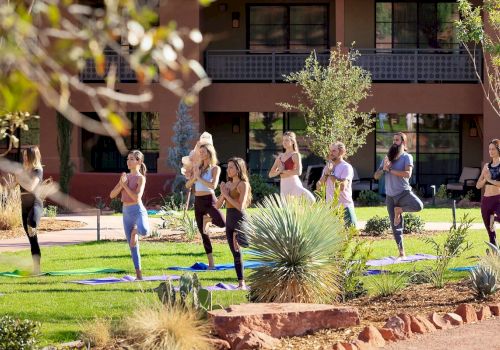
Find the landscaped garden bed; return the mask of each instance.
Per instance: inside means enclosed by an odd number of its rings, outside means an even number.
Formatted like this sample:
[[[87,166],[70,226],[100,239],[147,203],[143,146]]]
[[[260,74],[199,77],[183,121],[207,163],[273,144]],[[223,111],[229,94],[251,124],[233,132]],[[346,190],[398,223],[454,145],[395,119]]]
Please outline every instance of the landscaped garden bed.
[[[64,220],[46,217],[45,217],[40,220],[40,225],[38,228],[38,234],[43,234],[47,232],[59,231],[66,230],[76,229],[85,226],[85,223],[79,221],[71,220]],[[0,240],[3,239],[15,238],[22,237],[26,235],[22,227],[18,227],[10,230],[0,230]]]

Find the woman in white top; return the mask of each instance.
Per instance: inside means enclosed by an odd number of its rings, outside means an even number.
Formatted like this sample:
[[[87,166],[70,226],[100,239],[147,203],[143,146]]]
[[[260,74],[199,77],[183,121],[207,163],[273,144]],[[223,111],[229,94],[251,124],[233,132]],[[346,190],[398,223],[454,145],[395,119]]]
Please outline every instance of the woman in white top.
[[[311,192],[304,188],[299,178],[302,172],[302,166],[295,133],[290,131],[288,131],[283,134],[283,147],[286,151],[278,155],[269,173],[269,177],[280,176],[280,192],[282,196],[291,196],[304,197],[313,203],[316,199]]]
[[[195,183],[195,216],[198,228],[202,238],[204,248],[208,258],[209,265],[209,269],[215,268],[212,252],[212,247],[210,239],[207,232],[205,232],[204,221],[203,217],[207,214],[211,217],[213,224],[219,227],[225,227],[225,220],[221,213],[216,207],[216,199],[214,191],[217,187],[221,170],[219,166],[215,149],[212,144],[205,144],[200,146],[199,152],[201,160],[201,165],[193,169],[193,175],[186,184],[186,188],[190,188]]]

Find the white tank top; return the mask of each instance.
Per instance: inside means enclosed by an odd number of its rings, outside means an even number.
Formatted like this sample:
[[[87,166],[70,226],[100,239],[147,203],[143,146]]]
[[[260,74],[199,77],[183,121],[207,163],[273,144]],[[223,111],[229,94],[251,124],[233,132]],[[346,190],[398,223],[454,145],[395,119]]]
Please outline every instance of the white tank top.
[[[214,190],[208,187],[200,181],[196,181],[195,186],[195,191],[204,192],[210,192],[214,193]],[[209,167],[201,176],[202,179],[208,182],[212,182],[212,171],[213,167]]]

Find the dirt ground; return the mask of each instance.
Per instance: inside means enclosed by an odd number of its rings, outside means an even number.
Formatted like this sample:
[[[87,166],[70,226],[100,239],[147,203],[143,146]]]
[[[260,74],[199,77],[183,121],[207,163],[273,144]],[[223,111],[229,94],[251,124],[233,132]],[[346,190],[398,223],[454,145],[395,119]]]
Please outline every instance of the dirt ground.
[[[70,229],[79,228],[86,225],[82,222],[70,220],[62,220],[51,218],[45,218],[45,217],[41,219],[38,234],[43,234],[47,232],[67,230]],[[0,230],[0,239],[7,239],[21,237],[25,235],[24,229],[21,227],[10,230]]]

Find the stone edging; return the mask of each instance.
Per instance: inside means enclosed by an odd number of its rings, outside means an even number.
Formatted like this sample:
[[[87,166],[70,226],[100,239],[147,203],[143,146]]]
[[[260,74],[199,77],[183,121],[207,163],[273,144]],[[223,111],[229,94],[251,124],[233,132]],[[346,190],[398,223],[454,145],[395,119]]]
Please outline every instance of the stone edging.
[[[360,333],[355,341],[351,342],[338,342],[333,345],[333,350],[370,350],[383,347],[388,343],[410,338],[415,334],[421,334],[433,332],[444,329],[448,329],[468,323],[475,323],[496,316],[500,316],[500,303],[484,305],[477,312],[472,304],[460,304],[457,308],[454,313],[447,313],[442,316],[434,312],[425,317],[420,315],[401,314],[392,317],[387,320],[383,328],[377,328],[372,325],[365,327]]]

